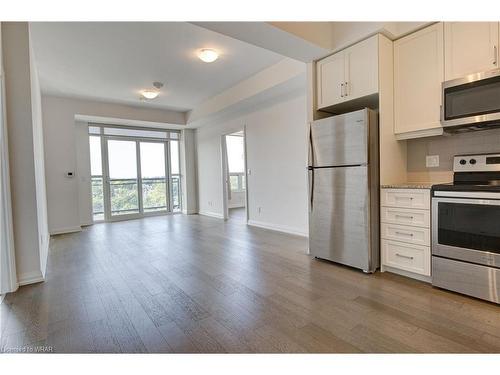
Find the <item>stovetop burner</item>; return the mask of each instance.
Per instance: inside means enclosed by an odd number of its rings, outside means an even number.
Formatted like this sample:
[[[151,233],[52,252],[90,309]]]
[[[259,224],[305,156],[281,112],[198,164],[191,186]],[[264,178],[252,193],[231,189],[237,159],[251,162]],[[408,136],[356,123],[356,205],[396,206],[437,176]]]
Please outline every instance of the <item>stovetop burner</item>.
[[[435,191],[475,191],[500,192],[500,154],[477,154],[475,155],[458,155],[454,157],[454,181],[449,183],[433,185],[432,190]]]

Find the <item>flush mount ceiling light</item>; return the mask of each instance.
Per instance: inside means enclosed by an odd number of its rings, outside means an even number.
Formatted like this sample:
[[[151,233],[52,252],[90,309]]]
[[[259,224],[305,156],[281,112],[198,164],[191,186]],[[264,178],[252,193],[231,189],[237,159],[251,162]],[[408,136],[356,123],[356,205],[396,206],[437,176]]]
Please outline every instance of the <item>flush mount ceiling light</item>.
[[[204,48],[206,49],[201,49],[198,54],[198,57],[203,61],[207,63],[210,63],[216,61],[219,55],[214,49],[210,49]]]
[[[154,99],[159,96],[160,90],[163,86],[163,83],[155,81],[154,83],[153,81],[153,87],[154,85],[155,89],[146,89],[141,91],[141,99],[146,100],[150,100]]]
[[[155,90],[145,90],[141,91],[141,94],[144,99],[148,99],[149,100],[154,99],[159,96],[159,92]]]

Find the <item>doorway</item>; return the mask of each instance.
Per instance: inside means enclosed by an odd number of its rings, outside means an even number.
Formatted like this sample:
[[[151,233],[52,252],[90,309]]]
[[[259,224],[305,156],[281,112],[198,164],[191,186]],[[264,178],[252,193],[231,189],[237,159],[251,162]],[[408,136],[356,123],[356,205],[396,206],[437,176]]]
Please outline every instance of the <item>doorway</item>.
[[[248,218],[247,210],[248,202],[246,164],[246,153],[245,130],[242,130],[228,134],[222,136],[223,175],[224,209],[224,219],[229,220],[247,222]]]
[[[179,151],[179,132],[151,129],[134,129],[110,126],[89,126],[89,134],[93,216],[94,222],[134,219],[146,216],[179,212],[181,208],[180,196]]]

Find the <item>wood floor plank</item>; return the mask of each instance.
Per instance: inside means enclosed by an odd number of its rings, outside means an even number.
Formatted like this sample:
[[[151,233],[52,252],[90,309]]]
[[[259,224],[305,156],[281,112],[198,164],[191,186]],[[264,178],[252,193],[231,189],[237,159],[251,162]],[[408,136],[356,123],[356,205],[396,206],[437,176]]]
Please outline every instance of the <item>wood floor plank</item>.
[[[74,353],[132,353],[141,352],[164,353],[328,353],[391,352],[470,353],[500,353],[500,309],[497,305],[432,287],[428,284],[389,273],[364,274],[350,268],[315,259],[305,254],[307,239],[248,226],[244,222],[234,219],[227,221],[195,215],[169,215],[85,227],[81,232],[51,237],[46,282],[21,287],[17,292],[8,295],[0,307],[0,350],[49,350]]]

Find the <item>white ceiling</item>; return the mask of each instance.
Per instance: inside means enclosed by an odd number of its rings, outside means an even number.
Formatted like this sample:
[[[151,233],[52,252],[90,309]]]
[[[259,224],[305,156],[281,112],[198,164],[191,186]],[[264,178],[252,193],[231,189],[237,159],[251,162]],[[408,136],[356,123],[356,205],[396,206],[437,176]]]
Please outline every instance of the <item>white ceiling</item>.
[[[50,23],[30,23],[36,62],[43,92],[51,95],[78,97],[184,111],[192,109],[207,99],[283,59],[281,55],[189,23],[180,22],[140,23],[88,22]],[[143,102],[139,100],[140,89],[151,88],[153,80],[165,83],[159,97],[153,101]],[[216,48],[221,54],[216,62],[208,64],[198,59],[196,53],[199,48]]]

